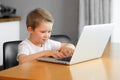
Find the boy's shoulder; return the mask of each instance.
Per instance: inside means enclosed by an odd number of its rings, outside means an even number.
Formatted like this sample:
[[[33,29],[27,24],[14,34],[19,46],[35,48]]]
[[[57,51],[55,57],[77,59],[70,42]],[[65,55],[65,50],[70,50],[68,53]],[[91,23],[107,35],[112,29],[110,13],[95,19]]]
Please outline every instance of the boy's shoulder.
[[[28,39],[26,39],[24,40],[19,44],[24,43],[28,43]]]
[[[29,40],[27,39],[23,40],[22,43],[21,41],[19,45],[26,45],[30,44]]]

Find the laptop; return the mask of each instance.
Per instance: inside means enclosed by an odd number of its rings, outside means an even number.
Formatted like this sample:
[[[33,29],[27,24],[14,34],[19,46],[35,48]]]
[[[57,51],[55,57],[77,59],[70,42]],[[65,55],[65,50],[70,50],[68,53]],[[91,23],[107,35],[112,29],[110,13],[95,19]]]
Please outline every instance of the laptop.
[[[38,58],[38,60],[43,61],[51,62],[55,63],[68,64],[68,65],[75,64],[80,62],[87,61],[93,59],[99,58],[103,56],[102,55],[107,44],[107,43],[109,40],[113,30],[114,24],[110,23],[111,24],[102,24],[92,25],[88,25],[84,26],[84,27],[78,41],[74,52],[72,56],[67,58],[58,59],[52,58]]]

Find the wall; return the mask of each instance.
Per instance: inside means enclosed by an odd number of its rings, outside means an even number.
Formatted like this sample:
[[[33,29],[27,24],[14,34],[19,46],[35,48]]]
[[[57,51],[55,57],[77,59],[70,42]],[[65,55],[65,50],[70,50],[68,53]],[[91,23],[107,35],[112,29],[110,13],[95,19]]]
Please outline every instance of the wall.
[[[28,13],[30,11],[35,8],[40,7],[47,9],[51,12],[55,20],[55,23],[53,27],[53,31],[52,34],[66,34],[72,38],[73,39],[73,43],[76,43],[78,38],[78,1],[80,0],[2,0],[2,4],[16,8],[17,8],[17,15],[21,16],[20,29],[20,39],[25,39],[28,35],[26,29],[26,23],[25,25],[26,16]]]
[[[76,43],[78,38],[78,20],[79,8],[78,10],[79,4],[79,0],[68,0],[70,1],[64,0],[1,0],[0,3],[10,6],[17,8],[17,15],[21,16],[20,31],[20,39],[25,39],[28,35],[26,29],[26,27],[25,22],[27,13],[33,9],[34,8],[38,7],[42,7],[48,9],[52,14],[55,19],[55,22],[53,30],[53,34],[66,34],[72,38],[74,43]],[[112,8],[111,13],[112,13],[111,18],[113,23],[116,23],[116,26],[112,36],[112,42],[120,42],[120,36],[119,38],[120,30],[120,8],[118,7],[120,7],[119,3],[120,5],[120,0],[110,0],[113,2],[111,2],[112,7],[110,8]]]

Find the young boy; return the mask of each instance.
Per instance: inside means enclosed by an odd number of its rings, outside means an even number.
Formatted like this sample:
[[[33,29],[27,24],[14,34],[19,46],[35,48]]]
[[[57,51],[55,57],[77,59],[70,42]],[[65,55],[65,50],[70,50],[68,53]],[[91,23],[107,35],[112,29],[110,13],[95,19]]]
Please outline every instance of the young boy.
[[[38,8],[32,11],[28,14],[26,22],[27,26],[28,33],[30,34],[29,38],[21,42],[18,47],[18,60],[19,64],[20,64],[36,59],[40,57],[45,57],[62,58],[73,54],[74,50],[74,45],[65,43],[62,43],[57,41],[51,40],[49,39],[51,35],[52,27],[54,22],[52,17],[50,13],[46,10],[41,8]]]

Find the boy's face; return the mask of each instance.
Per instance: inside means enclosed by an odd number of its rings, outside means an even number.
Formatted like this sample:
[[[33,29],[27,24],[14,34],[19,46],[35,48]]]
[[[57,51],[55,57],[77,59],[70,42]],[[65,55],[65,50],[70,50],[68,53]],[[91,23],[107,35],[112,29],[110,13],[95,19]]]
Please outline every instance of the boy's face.
[[[44,21],[40,23],[41,24],[37,26],[34,30],[30,27],[29,26],[28,31],[30,34],[30,40],[34,41],[34,42],[39,44],[43,44],[50,38],[52,29],[53,23],[49,22],[44,22]]]

